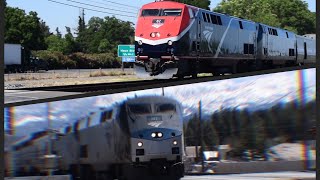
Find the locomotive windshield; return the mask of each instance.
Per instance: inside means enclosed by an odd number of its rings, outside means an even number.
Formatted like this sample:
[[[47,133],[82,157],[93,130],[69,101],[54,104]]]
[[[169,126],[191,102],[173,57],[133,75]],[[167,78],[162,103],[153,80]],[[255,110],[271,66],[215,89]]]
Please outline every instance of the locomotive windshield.
[[[142,10],[141,16],[181,16],[182,10],[183,9],[146,9]]]
[[[180,16],[182,11],[182,9],[164,9],[162,12],[162,16]]]
[[[144,9],[141,14],[141,16],[159,16],[160,12],[160,10],[158,9]]]
[[[176,106],[173,104],[158,104],[154,107],[156,107],[155,110],[156,108],[156,112],[165,113],[171,113],[169,112],[173,113],[176,112]]]
[[[152,113],[151,105],[149,104],[133,104],[129,105],[130,112],[134,114],[148,114]]]

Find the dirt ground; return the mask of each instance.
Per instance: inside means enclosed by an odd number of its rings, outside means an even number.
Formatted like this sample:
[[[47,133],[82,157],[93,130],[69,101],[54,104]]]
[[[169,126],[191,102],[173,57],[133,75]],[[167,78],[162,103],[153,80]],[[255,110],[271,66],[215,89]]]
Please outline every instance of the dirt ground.
[[[54,70],[46,71],[35,73],[24,73],[6,74],[4,75],[5,83],[5,89],[9,89],[28,88],[35,87],[56,86],[70,85],[89,84],[102,83],[113,82],[132,81],[143,80],[136,77],[133,69],[124,69],[123,71],[120,69],[92,69],[88,70]]]

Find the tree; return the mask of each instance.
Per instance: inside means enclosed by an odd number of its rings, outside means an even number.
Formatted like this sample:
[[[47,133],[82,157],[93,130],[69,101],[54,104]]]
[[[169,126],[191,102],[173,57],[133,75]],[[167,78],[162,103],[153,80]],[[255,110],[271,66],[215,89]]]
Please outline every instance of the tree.
[[[67,35],[66,33],[65,38],[66,44],[64,52],[67,54],[69,54],[75,52],[77,48],[77,45],[75,40],[71,32],[71,31],[70,27],[68,27],[66,26]]]
[[[210,6],[209,8],[211,2],[209,1],[211,0],[174,0],[172,1],[180,2],[186,4],[187,4],[198,7],[204,9],[210,10]]]
[[[56,29],[56,36],[60,38],[62,38],[62,36],[61,31],[60,33],[58,26]]]
[[[214,10],[214,11],[227,14],[238,17],[251,20],[257,22],[263,23],[268,25],[282,28],[287,29],[296,33],[300,34],[315,33],[315,13],[313,13],[308,10],[308,6],[306,2],[299,0],[241,0],[223,0]]]
[[[6,7],[5,12],[5,36],[4,38],[6,43],[12,43],[21,44],[27,49],[33,50],[37,50],[46,49],[47,47],[45,42],[45,38],[50,34],[48,26],[46,26],[45,22],[39,18],[37,13],[32,11],[27,15],[24,10],[18,8]]]
[[[46,49],[53,52],[56,51],[64,53],[66,53],[66,40],[60,36],[58,35],[52,35],[54,34],[50,35],[50,36],[46,38],[46,42],[48,45],[48,49]]]

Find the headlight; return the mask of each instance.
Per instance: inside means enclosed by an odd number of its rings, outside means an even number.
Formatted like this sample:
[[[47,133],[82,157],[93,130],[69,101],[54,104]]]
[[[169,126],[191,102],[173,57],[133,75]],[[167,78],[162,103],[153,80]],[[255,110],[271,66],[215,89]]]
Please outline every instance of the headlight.
[[[157,37],[160,37],[160,33],[158,31],[156,34]]]
[[[149,35],[153,38],[156,37],[156,33],[153,32]]]
[[[169,44],[171,46],[173,43],[170,39],[168,42],[168,46]]]
[[[162,137],[164,135],[160,132],[156,135],[158,135],[158,137]]]
[[[152,133],[151,135],[154,139],[156,137],[156,133]]]
[[[142,147],[143,145],[143,143],[141,142],[139,142],[137,143],[138,147]]]
[[[143,43],[140,39],[138,42],[139,45],[142,45]]]
[[[173,142],[173,145],[177,145],[178,143],[175,139]]]

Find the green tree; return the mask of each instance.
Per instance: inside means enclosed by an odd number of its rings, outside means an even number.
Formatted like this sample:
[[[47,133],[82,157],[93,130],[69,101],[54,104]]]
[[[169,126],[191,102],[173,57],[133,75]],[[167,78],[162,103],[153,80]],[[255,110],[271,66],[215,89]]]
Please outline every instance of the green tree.
[[[187,4],[198,7],[204,9],[210,10],[210,8],[209,7],[211,2],[209,1],[211,0],[174,0],[172,1],[180,2],[186,4]]]
[[[62,38],[62,36],[61,31],[60,33],[58,26],[56,29],[56,36],[60,38]]]
[[[66,50],[66,44],[67,46],[65,39],[60,37],[59,35],[50,35],[50,36],[46,38],[46,42],[48,45],[48,46],[47,50],[50,51],[56,51],[64,53],[67,53],[65,52]]]
[[[47,47],[45,42],[45,38],[50,35],[49,29],[46,25],[44,21],[39,18],[37,13],[32,11],[27,15],[24,10],[17,8],[7,7],[5,9],[5,36],[4,38],[6,43],[13,43],[22,44],[25,48],[33,50],[37,50],[46,49]]]
[[[308,10],[308,6],[306,2],[299,0],[241,0],[223,0],[214,10],[214,11],[227,14],[238,17],[251,20],[257,22],[263,23],[268,25],[282,28],[290,30],[300,34],[315,33],[315,13],[313,13]]]
[[[71,32],[71,31],[70,27],[68,27],[66,26],[67,35],[66,33],[65,37],[66,45],[64,51],[67,54],[69,54],[73,52],[76,52],[77,48],[77,45],[75,40]]]

